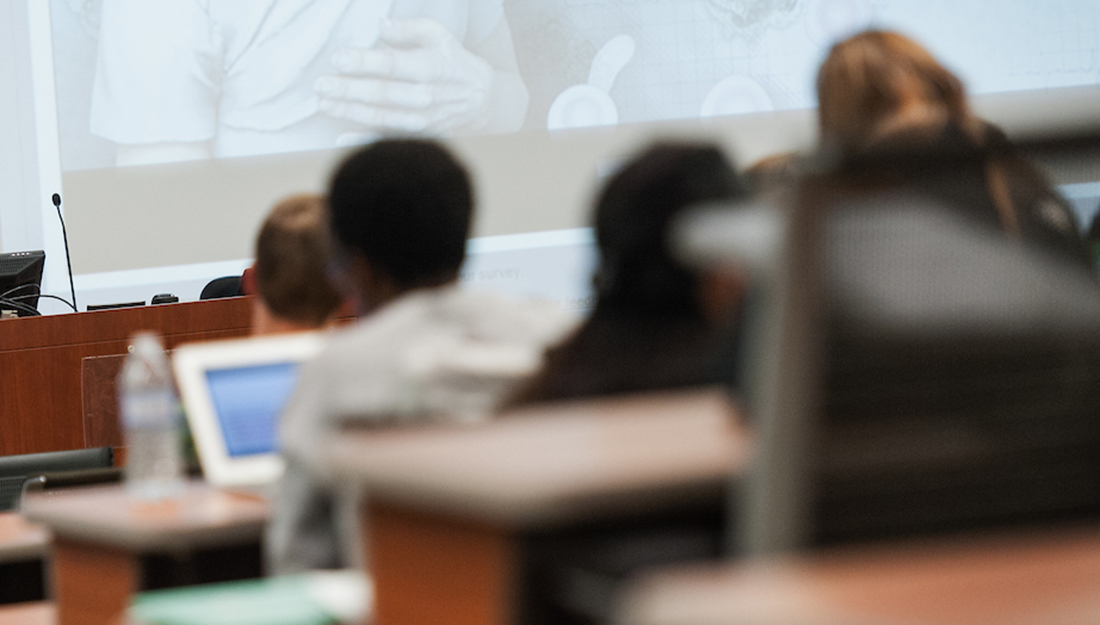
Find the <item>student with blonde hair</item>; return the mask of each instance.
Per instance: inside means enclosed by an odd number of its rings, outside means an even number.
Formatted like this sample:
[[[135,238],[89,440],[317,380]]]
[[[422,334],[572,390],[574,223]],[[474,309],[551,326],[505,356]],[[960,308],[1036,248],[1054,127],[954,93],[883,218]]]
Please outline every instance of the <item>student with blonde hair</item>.
[[[971,113],[963,84],[928,52],[914,41],[897,33],[884,31],[867,31],[835,45],[820,69],[817,80],[820,128],[823,144],[845,151],[860,150],[905,128],[929,129],[951,123],[976,140],[981,138],[984,124]]]
[[[279,202],[265,220],[257,237],[251,283],[247,288],[256,294],[253,306],[253,334],[267,334],[318,329],[329,323],[337,313],[343,299],[327,276],[332,253],[328,232],[327,216],[323,198],[316,195],[295,195]]]
[[[1080,265],[1088,265],[1088,256],[1068,204],[1052,187],[1042,174],[1018,153],[1002,131],[978,118],[970,108],[963,83],[917,43],[899,33],[867,30],[835,45],[819,70],[817,81],[820,135],[823,149],[839,157],[842,170],[860,175],[863,184],[871,182],[896,188],[916,187],[973,220],[999,230],[1009,237],[1044,249]]]

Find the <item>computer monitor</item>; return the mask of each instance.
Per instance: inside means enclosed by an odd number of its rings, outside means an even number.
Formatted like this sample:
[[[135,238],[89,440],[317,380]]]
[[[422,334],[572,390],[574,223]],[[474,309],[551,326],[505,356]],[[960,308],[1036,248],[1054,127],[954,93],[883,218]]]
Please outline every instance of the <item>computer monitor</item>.
[[[256,487],[273,483],[282,475],[283,463],[277,441],[278,425],[283,409],[297,383],[299,365],[317,354],[323,345],[323,337],[315,333],[298,333],[271,337],[259,337],[192,344],[179,347],[173,352],[173,363],[187,417],[206,480],[218,487]]]
[[[37,307],[41,286],[41,280],[44,267],[45,255],[44,251],[22,251],[20,252],[0,253],[0,310],[16,310],[19,316],[33,316],[38,314]]]

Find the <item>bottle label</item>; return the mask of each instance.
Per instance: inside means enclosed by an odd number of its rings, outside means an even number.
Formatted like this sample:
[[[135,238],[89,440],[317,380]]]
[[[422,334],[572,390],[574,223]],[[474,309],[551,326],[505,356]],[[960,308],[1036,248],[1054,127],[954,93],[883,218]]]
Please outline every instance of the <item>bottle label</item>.
[[[133,393],[124,396],[122,403],[122,420],[127,428],[175,428],[178,420],[178,413],[177,404],[174,393],[169,390],[162,391]]]

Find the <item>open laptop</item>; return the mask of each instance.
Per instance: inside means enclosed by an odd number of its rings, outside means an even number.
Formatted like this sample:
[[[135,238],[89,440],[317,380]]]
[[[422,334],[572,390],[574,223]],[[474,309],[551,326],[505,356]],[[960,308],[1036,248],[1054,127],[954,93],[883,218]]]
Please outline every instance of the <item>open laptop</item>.
[[[284,465],[278,446],[278,426],[283,410],[297,383],[300,365],[318,353],[323,345],[323,337],[317,333],[300,334],[198,343],[181,346],[173,352],[173,364],[187,418],[206,480],[214,486],[262,492],[282,476]]]

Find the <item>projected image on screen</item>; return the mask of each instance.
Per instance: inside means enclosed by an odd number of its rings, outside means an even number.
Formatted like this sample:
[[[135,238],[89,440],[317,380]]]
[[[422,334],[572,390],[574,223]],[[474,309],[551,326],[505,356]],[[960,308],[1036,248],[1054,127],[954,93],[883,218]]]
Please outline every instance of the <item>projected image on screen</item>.
[[[516,0],[508,4],[508,17],[517,42],[517,54],[532,97],[527,123],[533,128],[645,122],[811,108],[816,106],[814,86],[817,69],[832,43],[868,28],[898,29],[921,42],[966,80],[972,93],[981,94],[1089,85],[1100,83],[1100,4],[1092,0],[1055,0],[1048,2],[981,0],[641,0],[633,2],[610,0]]]
[[[77,24],[86,39],[94,39],[94,69],[57,67],[59,86],[71,78],[69,72],[83,73],[83,83],[89,84],[87,132],[114,145],[116,163],[123,165],[322,149],[359,143],[385,132],[444,134],[517,130],[524,119],[527,95],[516,68],[513,47],[500,0],[107,0],[84,2],[53,0],[56,58],[79,63],[82,59],[67,53],[66,46],[81,45]]]
[[[387,132],[420,132],[446,136],[507,132],[522,128],[552,130],[810,108],[815,105],[814,78],[819,63],[835,41],[871,26],[900,30],[918,40],[966,80],[973,94],[1049,89],[1100,84],[1100,3],[1090,0],[517,0],[50,0],[63,167],[67,171],[134,164],[325,149],[362,142]]]
[[[299,365],[295,363],[280,364],[207,371],[207,380],[228,453],[232,457],[271,453],[277,451],[278,420],[296,384]]]

